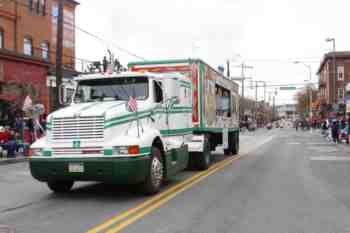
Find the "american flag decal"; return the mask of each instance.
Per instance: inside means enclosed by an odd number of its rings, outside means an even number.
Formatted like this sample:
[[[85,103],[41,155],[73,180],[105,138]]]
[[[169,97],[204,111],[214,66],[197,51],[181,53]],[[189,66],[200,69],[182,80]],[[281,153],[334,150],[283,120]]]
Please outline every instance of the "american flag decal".
[[[132,97],[130,97],[128,102],[127,105],[128,111],[133,112],[137,112],[138,108],[137,106],[137,102],[136,98]]]

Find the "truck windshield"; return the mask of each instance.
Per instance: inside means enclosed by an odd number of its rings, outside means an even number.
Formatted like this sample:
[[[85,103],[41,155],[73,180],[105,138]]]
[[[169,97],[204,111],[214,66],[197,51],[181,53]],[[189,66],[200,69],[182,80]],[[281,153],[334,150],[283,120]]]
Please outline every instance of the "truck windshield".
[[[144,100],[148,98],[148,77],[123,77],[121,78],[111,78],[101,79],[87,80],[83,80],[79,82],[74,100],[74,102],[82,103],[83,102],[106,101],[123,100],[128,100],[131,96],[139,100]]]

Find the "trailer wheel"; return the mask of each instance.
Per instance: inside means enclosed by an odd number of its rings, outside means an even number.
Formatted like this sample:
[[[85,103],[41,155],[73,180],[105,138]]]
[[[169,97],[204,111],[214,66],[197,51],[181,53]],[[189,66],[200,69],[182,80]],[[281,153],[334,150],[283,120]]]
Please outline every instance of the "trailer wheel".
[[[204,138],[203,152],[197,152],[194,156],[196,157],[195,164],[197,169],[200,170],[207,170],[210,166],[211,154],[209,137],[206,134]]]
[[[233,154],[236,155],[239,153],[239,134],[237,131],[234,135],[234,143],[235,141],[233,149]]]
[[[59,181],[55,180],[57,181],[48,181],[47,184],[50,190],[51,190],[56,193],[62,193],[69,192],[73,186],[74,182],[75,181]]]
[[[229,133],[229,147],[228,149],[224,149],[224,154],[228,156],[232,156],[238,154],[239,150],[239,135],[236,131],[236,133],[231,132],[233,133]]]
[[[233,154],[233,143],[234,145],[233,139],[234,141],[232,133],[230,131],[228,134],[228,148],[226,149],[224,149],[224,155],[228,156],[232,156]]]
[[[161,155],[161,151],[157,148],[156,147],[152,147],[151,152],[151,159],[149,165],[149,171],[143,184],[142,183],[142,188],[145,194],[149,194],[148,195],[157,193],[159,191],[163,181],[164,177],[164,168],[162,159]]]

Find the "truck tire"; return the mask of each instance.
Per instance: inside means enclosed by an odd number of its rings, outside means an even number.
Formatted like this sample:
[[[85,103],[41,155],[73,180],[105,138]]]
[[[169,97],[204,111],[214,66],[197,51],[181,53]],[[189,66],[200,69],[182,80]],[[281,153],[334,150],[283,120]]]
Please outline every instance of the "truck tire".
[[[233,143],[234,145],[233,140],[234,140],[233,137],[233,133],[229,132],[228,135],[228,148],[226,149],[224,149],[224,155],[228,156],[232,156],[233,154]]]
[[[233,149],[233,155],[237,155],[239,152],[239,133],[237,132],[235,133],[234,134],[234,141],[235,143]]]
[[[55,180],[57,181],[48,181],[47,184],[50,190],[51,190],[56,193],[62,193],[69,192],[73,186],[74,182],[75,181],[59,181]]]
[[[211,154],[209,137],[206,134],[204,138],[203,152],[197,152],[194,154],[195,158],[195,165],[198,170],[207,170],[210,166]]]
[[[236,132],[233,132],[229,133],[229,147],[228,149],[224,149],[224,154],[228,156],[232,156],[238,154],[239,150],[239,134]]]
[[[159,192],[161,186],[164,179],[164,167],[162,159],[161,152],[158,148],[152,146],[151,151],[151,157],[149,165],[149,171],[143,184],[142,185],[142,189],[145,194],[150,195]]]

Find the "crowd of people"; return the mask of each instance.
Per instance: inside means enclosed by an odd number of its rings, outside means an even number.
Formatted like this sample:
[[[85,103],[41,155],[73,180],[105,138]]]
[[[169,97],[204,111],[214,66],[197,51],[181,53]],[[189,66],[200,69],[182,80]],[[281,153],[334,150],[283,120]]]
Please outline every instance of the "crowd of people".
[[[350,140],[350,117],[347,119],[343,117],[341,118],[331,118],[320,121],[316,121],[309,122],[305,120],[300,120],[295,122],[295,127],[296,131],[301,130],[319,129],[321,130],[321,134],[329,140],[335,143],[345,143],[349,144]]]
[[[28,149],[30,144],[40,137],[45,134],[46,122],[46,116],[44,113],[40,118],[36,119],[20,116],[22,115],[17,115],[15,119],[9,124],[4,126],[0,126],[0,157],[6,157],[11,158],[16,157],[17,153],[25,156],[28,155]]]
[[[347,120],[343,118],[341,119],[333,118],[335,119],[328,119],[322,122],[321,128],[322,132],[322,136],[323,135],[330,140],[331,140],[335,143],[341,143],[343,142],[349,144],[350,130],[350,118]]]

